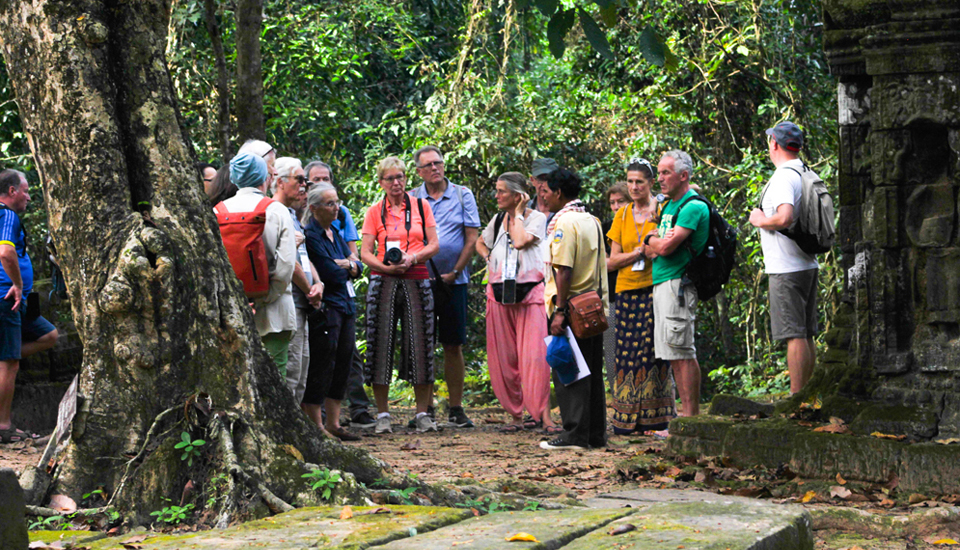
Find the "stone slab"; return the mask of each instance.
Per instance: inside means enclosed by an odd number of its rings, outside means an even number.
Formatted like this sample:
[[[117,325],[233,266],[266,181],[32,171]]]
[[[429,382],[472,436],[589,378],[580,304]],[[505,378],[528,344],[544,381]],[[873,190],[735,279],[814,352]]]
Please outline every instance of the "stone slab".
[[[748,417],[753,415],[762,414],[768,417],[772,415],[774,411],[774,404],[769,404],[759,403],[751,400],[731,395],[719,394],[712,399],[708,414],[712,415],[727,416],[731,416],[738,414]]]
[[[565,547],[570,542],[594,530],[602,528],[613,521],[633,513],[630,509],[568,509],[555,511],[535,512],[502,512],[475,518],[422,535],[395,541],[382,547],[383,550],[449,550],[452,546],[458,550],[488,550],[508,548],[518,550],[552,550]],[[534,536],[538,542],[509,542],[505,540],[521,531]]]
[[[25,504],[23,492],[20,486],[15,472],[9,468],[1,468],[0,473],[0,550],[25,550],[29,544],[29,538],[25,520]]]
[[[652,505],[640,508],[634,515],[620,519],[565,546],[562,550],[619,550],[625,548],[635,548],[647,550],[673,550],[680,548],[692,550],[813,550],[812,524],[809,514],[799,507],[774,505],[767,502],[744,499],[732,499],[718,500],[710,499],[700,502],[681,502]],[[609,534],[613,529],[630,524],[637,529],[618,535]]]
[[[466,519],[474,514],[468,509],[409,506],[389,506],[390,513],[378,514],[363,514],[377,507],[353,507],[354,518],[340,520],[341,507],[303,508],[226,529],[206,531],[194,534],[173,536],[157,535],[138,543],[143,550],[172,550],[176,549],[209,550],[330,548],[359,550],[364,548],[377,547],[398,539],[410,537],[414,533],[425,533]],[[129,535],[98,541],[89,545],[92,550],[123,550],[121,542],[128,539]]]

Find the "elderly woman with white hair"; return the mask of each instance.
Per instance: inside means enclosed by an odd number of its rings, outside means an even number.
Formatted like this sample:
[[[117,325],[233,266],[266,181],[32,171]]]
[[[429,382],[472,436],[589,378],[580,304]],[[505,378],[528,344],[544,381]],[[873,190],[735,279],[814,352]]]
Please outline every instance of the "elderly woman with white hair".
[[[313,185],[305,198],[311,216],[306,227],[306,247],[310,260],[315,266],[325,289],[323,300],[324,309],[310,315],[310,336],[311,360],[302,407],[315,423],[331,435],[345,441],[360,440],[358,436],[343,429],[339,423],[341,401],[344,397],[355,348],[356,331],[355,326],[356,307],[351,279],[361,276],[362,264],[350,251],[345,241],[332,226],[338,215],[340,203],[336,190],[328,182]],[[322,422],[321,403],[326,412],[326,422]]]
[[[437,431],[436,423],[426,412],[431,399],[434,379],[435,320],[433,296],[426,262],[439,252],[439,242],[435,220],[429,203],[406,192],[406,166],[398,157],[386,157],[377,166],[377,179],[385,194],[384,198],[368,208],[362,228],[361,260],[372,268],[366,301],[367,348],[365,370],[367,383],[372,385],[378,412],[375,433],[393,433],[388,400],[390,383],[393,373],[393,356],[397,338],[396,325],[400,324],[401,355],[398,375],[414,386],[417,412],[414,421],[417,432]]]
[[[500,212],[490,221],[477,242],[477,251],[488,263],[486,330],[488,363],[493,390],[504,409],[512,416],[513,422],[503,425],[502,432],[511,432],[543,426],[547,433],[556,433],[559,429],[551,419],[549,405],[551,372],[546,362],[545,338],[548,333],[544,304],[544,285],[545,265],[539,245],[546,226],[546,215],[526,206],[529,199],[524,187],[526,178],[518,172],[507,172],[499,177],[496,183],[496,201]],[[525,423],[522,416],[525,408],[530,417]]]

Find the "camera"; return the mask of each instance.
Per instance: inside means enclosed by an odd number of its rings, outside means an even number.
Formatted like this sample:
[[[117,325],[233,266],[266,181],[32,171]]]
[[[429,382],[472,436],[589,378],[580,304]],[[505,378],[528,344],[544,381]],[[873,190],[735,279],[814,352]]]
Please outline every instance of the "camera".
[[[384,261],[384,265],[392,265],[401,263],[403,259],[403,255],[402,251],[398,248],[390,248],[385,252]]]

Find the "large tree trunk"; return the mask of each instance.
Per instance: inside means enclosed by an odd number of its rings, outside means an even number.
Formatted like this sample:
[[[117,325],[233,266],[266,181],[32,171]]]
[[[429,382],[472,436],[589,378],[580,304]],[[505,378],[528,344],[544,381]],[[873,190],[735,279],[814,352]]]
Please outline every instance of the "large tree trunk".
[[[241,142],[250,139],[266,139],[264,122],[260,35],[262,28],[262,20],[263,0],[238,0],[236,9],[237,25],[236,41],[237,45],[237,81],[236,112],[238,124],[238,131]]]
[[[56,454],[55,490],[76,498],[102,485],[115,504],[141,521],[167,497],[177,501],[188,477],[203,484],[203,476],[223,467],[254,489],[261,479],[260,493],[295,503],[304,461],[352,471],[362,481],[372,481],[380,474],[379,463],[367,454],[323,439],[297,408],[276,369],[260,343],[247,302],[226,258],[215,220],[205,200],[179,116],[163,52],[169,5],[164,0],[0,0],[0,39],[22,118],[38,167],[48,209],[50,229],[65,276],[85,355],[78,388],[82,401],[67,443]],[[201,435],[205,425],[230,427],[210,435],[203,459],[190,470],[173,448],[183,430]],[[208,394],[214,411],[210,416],[184,405],[195,394]]]

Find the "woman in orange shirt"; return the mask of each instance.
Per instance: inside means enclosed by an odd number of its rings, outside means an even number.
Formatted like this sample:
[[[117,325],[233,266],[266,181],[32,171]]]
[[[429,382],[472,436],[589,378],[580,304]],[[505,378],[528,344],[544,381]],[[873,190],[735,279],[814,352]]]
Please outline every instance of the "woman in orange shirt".
[[[661,431],[660,435],[664,434],[669,420],[676,416],[673,383],[668,362],[655,359],[653,338],[652,261],[644,256],[641,244],[645,236],[656,231],[657,203],[651,192],[656,173],[650,162],[635,157],[627,164],[627,185],[631,201],[618,210],[607,235],[611,241],[611,251],[607,263],[607,270],[618,270],[616,289],[616,373],[613,386],[613,423],[615,435],[649,431]]]
[[[425,263],[440,250],[434,217],[429,204],[406,193],[406,166],[398,157],[386,157],[377,166],[378,182],[385,192],[384,198],[368,208],[362,229],[361,260],[372,269],[366,300],[367,345],[365,367],[365,379],[373,387],[378,413],[375,433],[392,433],[388,401],[396,336],[396,325],[399,320],[401,331],[401,356],[397,375],[414,386],[417,411],[415,421],[417,432],[437,431],[436,424],[427,413],[427,408],[432,399],[431,390],[434,379],[435,324],[433,296]]]

